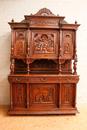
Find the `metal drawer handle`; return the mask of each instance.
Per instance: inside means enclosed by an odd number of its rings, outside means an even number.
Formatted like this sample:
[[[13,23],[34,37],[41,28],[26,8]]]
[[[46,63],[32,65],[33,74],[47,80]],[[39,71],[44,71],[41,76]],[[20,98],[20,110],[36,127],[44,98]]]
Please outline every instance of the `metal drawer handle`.
[[[39,79],[43,82],[47,81],[47,79],[48,78],[44,77]]]
[[[17,81],[20,81],[20,79],[18,78],[14,79]]]

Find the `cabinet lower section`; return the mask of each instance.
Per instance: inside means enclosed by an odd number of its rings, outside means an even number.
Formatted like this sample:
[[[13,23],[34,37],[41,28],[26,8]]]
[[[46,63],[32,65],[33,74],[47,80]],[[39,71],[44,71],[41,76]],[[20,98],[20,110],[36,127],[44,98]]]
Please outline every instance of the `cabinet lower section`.
[[[10,86],[10,95],[11,93],[10,102],[10,107],[9,114],[12,115],[29,115],[27,114],[34,115],[38,114],[36,115],[42,114],[40,115],[47,114],[74,114],[77,112],[76,105],[76,84],[78,81],[78,76],[69,76],[71,80],[71,83],[68,77],[68,81],[63,81],[63,76],[59,81],[58,78],[62,77],[57,75],[56,76],[56,80],[54,80],[55,78],[55,76],[51,75],[41,76],[39,75],[35,81],[35,74],[34,76],[32,75],[23,76],[17,75],[11,75],[9,76]],[[51,84],[49,78],[51,78],[54,77],[53,80],[54,82],[52,83]],[[44,80],[39,83],[40,82],[36,82],[39,81],[39,77],[40,78]],[[24,76],[25,79],[26,80],[21,80]],[[26,77],[28,80],[27,82]],[[45,79],[48,78],[48,80]],[[18,78],[20,79],[19,81]],[[30,82],[29,80],[30,78]],[[62,84],[62,80],[63,82]]]

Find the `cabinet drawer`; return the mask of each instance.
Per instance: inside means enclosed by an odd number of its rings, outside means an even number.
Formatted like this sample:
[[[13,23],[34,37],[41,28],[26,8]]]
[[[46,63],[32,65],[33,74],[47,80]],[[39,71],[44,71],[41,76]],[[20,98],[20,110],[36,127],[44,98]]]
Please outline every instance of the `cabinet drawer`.
[[[79,79],[79,76],[75,76],[65,75],[59,76],[61,75],[30,75],[24,76],[18,75],[20,76],[9,76],[8,78],[10,82],[21,83],[77,83]]]
[[[30,83],[57,83],[58,82],[58,78],[56,77],[30,77],[29,80]]]

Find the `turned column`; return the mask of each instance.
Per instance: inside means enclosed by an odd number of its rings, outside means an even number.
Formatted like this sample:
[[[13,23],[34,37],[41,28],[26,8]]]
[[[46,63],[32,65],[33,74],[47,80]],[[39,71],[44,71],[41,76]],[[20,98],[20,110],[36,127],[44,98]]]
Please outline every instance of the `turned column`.
[[[13,74],[14,74],[15,65],[14,52],[14,32],[12,28],[11,32],[11,36],[12,34],[11,39],[11,55],[10,60],[11,62],[10,67],[10,73]],[[13,18],[12,21],[13,22],[14,22]]]
[[[62,32],[61,27],[62,25],[63,24],[59,23],[60,29],[60,40],[59,53],[59,73],[60,75],[62,71],[61,67],[61,63],[62,53],[62,47],[61,49],[62,43]]]
[[[29,75],[30,70],[29,63],[30,49],[30,30],[28,28],[27,36],[28,40],[27,45],[27,72]]]
[[[75,32],[75,42],[74,53],[74,57],[73,68],[74,72],[72,73],[75,75],[77,75],[77,54],[76,41],[76,30]],[[76,24],[77,24],[76,20],[75,23]]]

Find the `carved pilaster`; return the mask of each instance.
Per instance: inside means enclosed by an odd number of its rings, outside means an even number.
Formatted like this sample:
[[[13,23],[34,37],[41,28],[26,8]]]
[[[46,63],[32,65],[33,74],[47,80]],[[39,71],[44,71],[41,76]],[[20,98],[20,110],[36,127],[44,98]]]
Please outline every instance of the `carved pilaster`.
[[[74,59],[73,66],[73,70],[74,70],[73,74],[76,75],[77,73],[77,55],[76,42],[76,31],[75,33],[75,49],[74,47],[75,51]]]
[[[27,44],[27,72],[29,74],[30,71],[30,67],[29,67],[29,55],[30,55],[30,37],[29,37],[30,36],[30,30],[28,29],[27,34],[29,34],[27,35],[28,38],[28,42],[27,42],[28,44]],[[29,36],[28,35],[29,35]]]
[[[77,73],[77,55],[75,55],[75,58],[73,64],[73,68],[74,70],[73,74],[76,75]]]
[[[14,32],[15,31],[11,30],[11,57],[13,57],[14,53]]]
[[[13,109],[13,101],[12,88],[12,83],[10,86],[10,109]]]
[[[60,28],[60,43],[59,56],[59,73],[60,75],[62,71],[61,68],[61,64],[62,52],[62,47],[61,49],[62,43],[62,30]],[[61,27],[61,26],[60,25],[60,27]]]

